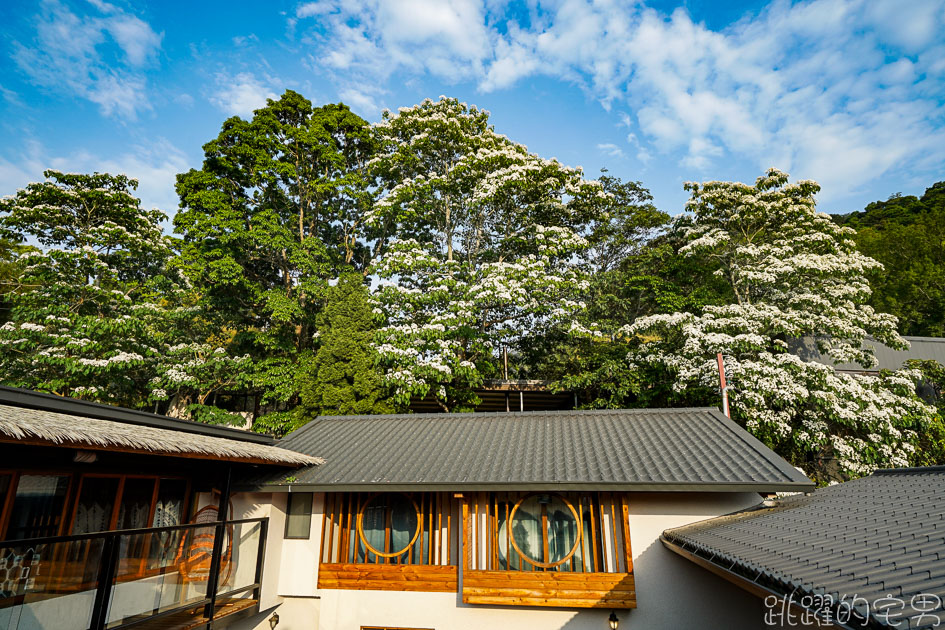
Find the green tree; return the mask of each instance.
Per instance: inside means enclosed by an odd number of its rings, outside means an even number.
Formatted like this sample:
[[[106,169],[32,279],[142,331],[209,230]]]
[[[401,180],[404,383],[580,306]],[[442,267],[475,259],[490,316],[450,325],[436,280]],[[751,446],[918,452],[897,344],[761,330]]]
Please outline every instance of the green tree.
[[[364,215],[372,200],[365,167],[374,150],[373,134],[368,124],[342,104],[313,108],[309,101],[289,90],[281,98],[256,111],[250,121],[235,117],[226,120],[218,137],[204,146],[205,158],[202,168],[178,175],[177,188],[182,206],[173,223],[183,238],[181,259],[189,277],[200,290],[200,305],[206,317],[214,320],[218,329],[234,330],[233,350],[253,358],[252,385],[269,408],[288,409],[298,402],[300,374],[305,371],[300,362],[312,358],[317,313],[329,281],[345,268],[365,269],[371,254],[366,244],[374,238],[364,225]],[[287,412],[256,420],[260,429],[279,431],[280,424],[292,420]]]
[[[584,235],[593,198],[609,199],[599,183],[585,181],[580,171],[528,153],[526,148],[496,133],[488,121],[488,113],[446,97],[392,113],[387,111],[377,129],[382,148],[372,164],[385,189],[371,211],[370,220],[392,238],[374,268],[382,281],[373,295],[387,322],[378,332],[377,347],[398,403],[406,403],[410,397],[432,394],[445,410],[466,410],[478,402],[472,390],[487,376],[496,374],[500,349],[539,328],[574,323],[573,316],[581,307],[578,294],[586,287],[586,271],[577,255],[588,245]]]
[[[167,280],[172,249],[170,240],[162,234],[160,222],[166,217],[157,210],[144,210],[132,194],[138,182],[123,175],[96,174],[66,174],[51,170],[45,172],[46,181],[32,184],[0,202],[3,228],[40,245],[14,253],[13,287],[6,295],[11,307],[8,320],[0,329],[0,370],[4,384],[132,406],[144,404],[153,367],[163,353],[154,343],[155,332],[161,328],[160,285]]]
[[[301,421],[307,421],[318,415],[340,415],[394,413],[395,407],[388,398],[388,393],[376,364],[378,358],[372,348],[375,326],[369,292],[361,274],[347,273],[340,277],[337,284],[328,291],[327,301],[318,321],[320,345],[304,376],[301,391],[301,403],[298,409]]]
[[[854,361],[867,366],[876,363],[871,351],[861,343],[868,335],[894,348],[905,346],[895,329],[895,317],[875,312],[867,303],[871,294],[866,275],[880,264],[857,251],[851,229],[839,227],[826,215],[816,212],[814,197],[820,186],[810,180],[789,184],[787,175],[772,168],[752,186],[731,181],[686,185],[693,195],[687,206],[694,218],[682,254],[717,261],[720,276],[729,283],[734,300],[726,305],[704,307],[699,314],[681,312],[643,317],[627,328],[627,334],[636,337],[640,345],[629,356],[634,365],[662,368],[676,376],[676,390],[718,391],[717,353],[723,353],[730,386],[733,417],[782,455],[820,481],[867,474],[878,467],[905,466],[915,461],[920,438],[934,418],[934,410],[917,397],[915,387],[920,376],[914,369],[874,376],[848,375],[821,363],[805,362],[788,351],[786,339],[808,336],[818,339],[820,350],[838,362]]]
[[[879,201],[869,204],[864,211],[836,218],[839,222],[858,231],[855,237],[859,250],[883,264],[883,268],[872,273],[870,279],[873,292],[870,302],[877,310],[890,313],[899,318],[900,332],[907,335],[926,336],[945,336],[945,182],[939,182],[927,189],[922,197],[894,195],[884,202]]]

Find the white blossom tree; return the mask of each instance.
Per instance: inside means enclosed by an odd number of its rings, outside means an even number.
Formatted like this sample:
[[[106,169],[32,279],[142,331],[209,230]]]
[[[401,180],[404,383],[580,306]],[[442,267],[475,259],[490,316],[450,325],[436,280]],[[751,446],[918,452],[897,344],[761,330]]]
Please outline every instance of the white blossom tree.
[[[691,198],[686,207],[692,214],[684,255],[715,259],[736,296],[732,304],[705,307],[700,314],[682,313],[642,317],[626,329],[642,343],[630,355],[631,364],[667,367],[676,375],[676,389],[696,388],[719,389],[716,355],[722,352],[730,389],[732,416],[774,449],[821,481],[866,474],[878,467],[909,465],[920,432],[935,412],[915,396],[916,371],[907,370],[875,376],[840,373],[831,366],[806,362],[788,351],[788,339],[813,336],[821,350],[837,362],[856,361],[867,367],[875,364],[875,357],[862,343],[868,336],[897,349],[907,346],[897,333],[895,317],[875,312],[867,303],[871,292],[865,274],[880,264],[856,251],[852,229],[838,227],[827,215],[816,212],[814,196],[820,189],[814,181],[800,181],[789,185],[787,175],[772,168],[752,186],[734,182],[687,183]]]
[[[463,409],[476,402],[470,390],[487,376],[496,374],[496,359],[501,347],[534,330],[570,321],[582,304],[574,297],[587,284],[574,255],[587,245],[581,233],[589,198],[606,197],[598,183],[584,180],[581,171],[529,153],[526,148],[495,132],[488,122],[488,113],[447,97],[387,113],[376,127],[382,149],[369,165],[385,184],[385,192],[375,204],[368,220],[396,239],[377,241],[379,256],[374,270],[381,281],[374,295],[376,310],[386,320],[375,344],[386,370],[386,378],[400,402],[432,393],[445,410]]]
[[[15,256],[13,282],[6,295],[11,307],[9,318],[0,329],[0,378],[4,384],[133,407],[147,407],[175,396],[187,402],[181,414],[215,422],[238,422],[242,419],[205,405],[211,393],[241,385],[241,375],[248,370],[248,357],[229,356],[223,343],[212,343],[200,311],[187,302],[193,290],[172,264],[174,250],[172,240],[163,233],[161,222],[166,218],[159,210],[144,210],[133,194],[138,182],[126,176],[101,173],[69,174],[48,170],[44,182],[33,183],[0,202],[0,226],[39,247],[25,248]]]

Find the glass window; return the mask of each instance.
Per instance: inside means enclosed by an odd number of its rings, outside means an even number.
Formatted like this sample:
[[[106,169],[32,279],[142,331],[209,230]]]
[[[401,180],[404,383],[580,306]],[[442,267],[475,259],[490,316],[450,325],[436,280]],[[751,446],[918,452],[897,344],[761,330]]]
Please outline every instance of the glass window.
[[[287,515],[285,529],[285,538],[290,539],[308,539],[310,535],[313,497],[313,493],[289,493],[288,498]]]
[[[419,522],[417,505],[404,494],[394,493],[392,494],[378,494],[366,503],[358,516],[359,536],[369,552],[377,556],[392,558],[406,554],[419,535]]]
[[[93,477],[87,476],[82,479],[80,493],[76,506],[72,529],[72,534],[80,534],[105,531],[111,530],[111,523],[120,480],[116,477]]]
[[[537,494],[526,497],[513,508],[510,519],[511,531],[507,533],[505,529],[508,525],[500,510],[497,541],[503,541],[508,535],[512,548],[528,563],[535,567],[552,568],[564,563],[577,553],[580,539],[580,532],[576,510],[558,494]],[[498,560],[501,568],[508,568],[507,553],[511,551],[505,545],[497,544]],[[522,569],[528,569],[527,565],[519,563]]]
[[[127,478],[123,487],[117,523],[117,529],[131,529],[148,527],[154,491],[155,480],[147,478]]]
[[[179,525],[183,522],[185,497],[187,488],[185,480],[177,479],[161,479],[159,484],[158,497],[151,525],[153,527],[166,527]]]
[[[6,537],[11,540],[40,537],[54,536],[58,535],[69,482],[69,475],[19,475],[14,501]]]

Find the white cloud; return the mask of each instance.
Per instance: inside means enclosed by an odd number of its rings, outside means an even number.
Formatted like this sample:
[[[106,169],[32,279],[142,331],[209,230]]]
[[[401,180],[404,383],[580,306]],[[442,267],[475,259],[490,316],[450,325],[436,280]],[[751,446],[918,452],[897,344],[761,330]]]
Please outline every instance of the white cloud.
[[[65,155],[52,155],[38,142],[29,142],[21,153],[0,158],[0,194],[11,194],[31,182],[43,180],[43,171],[47,169],[81,173],[104,172],[115,174],[124,174],[140,181],[136,194],[142,201],[143,208],[157,207],[171,217],[176,212],[178,200],[175,190],[176,175],[187,170],[191,165],[182,151],[165,139],[159,138],[145,146],[133,146],[121,154],[102,156],[85,151],[80,151]]]
[[[277,99],[278,95],[274,86],[275,81],[268,77],[261,79],[248,72],[243,72],[233,76],[223,73],[216,75],[217,91],[210,99],[212,103],[229,115],[236,115],[246,118],[252,117],[253,111],[266,105],[266,99]]]
[[[102,113],[132,119],[141,111],[150,109],[144,68],[156,60],[163,34],[158,34],[144,21],[104,2],[90,3],[101,15],[78,15],[56,0],[44,0],[35,19],[35,40],[27,44],[15,40],[13,57],[19,68],[36,84],[55,91],[62,91],[98,104]],[[121,52],[120,61],[108,61],[107,48],[111,45]]]
[[[528,16],[513,14],[504,3],[468,0],[434,3],[423,0],[363,0],[300,5],[297,16],[316,15],[305,41],[315,48],[316,68],[327,69],[344,88],[367,84],[383,86],[395,71],[410,75],[432,74],[448,81],[473,80],[485,91],[505,89],[526,78],[540,74],[574,82],[607,107],[618,106],[628,128],[635,131],[637,158],[646,164],[655,154],[697,172],[725,166],[735,160],[793,170],[792,175],[817,178],[824,186],[823,198],[845,196],[890,171],[911,169],[920,164],[940,171],[945,158],[945,103],[945,47],[940,36],[945,28],[945,0],[809,0],[798,2],[778,0],[722,30],[712,30],[680,8],[668,16],[633,0],[571,0],[527,5]]]
[[[624,158],[625,154],[623,150],[615,144],[611,143],[597,143],[597,148],[606,154],[611,157]]]

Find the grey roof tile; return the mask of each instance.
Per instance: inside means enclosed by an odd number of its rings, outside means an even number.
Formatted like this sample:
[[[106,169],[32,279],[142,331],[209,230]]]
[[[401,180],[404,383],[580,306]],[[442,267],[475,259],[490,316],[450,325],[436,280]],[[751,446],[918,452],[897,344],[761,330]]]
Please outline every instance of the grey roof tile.
[[[795,602],[806,594],[827,593],[836,599],[857,595],[870,601],[890,595],[905,600],[906,612],[890,618],[901,625],[884,626],[874,616],[875,627],[932,628],[936,619],[945,614],[945,525],[945,467],[878,471],[869,477],[780,500],[774,505],[762,506],[663,532],[663,541],[668,547],[698,556],[750,582],[755,582],[785,597],[796,588]],[[920,617],[921,610],[907,608],[913,597],[925,594],[939,597],[937,608]]]
[[[283,439],[278,446],[307,454],[316,453],[327,461],[324,465],[294,472],[292,485],[316,489],[439,489],[527,487],[638,489],[643,490],[747,490],[766,491],[813,488],[808,479],[716,409],[659,409],[651,410],[621,410],[355,416],[322,416]],[[287,485],[285,478],[271,475],[243,481],[245,486],[272,487]]]

